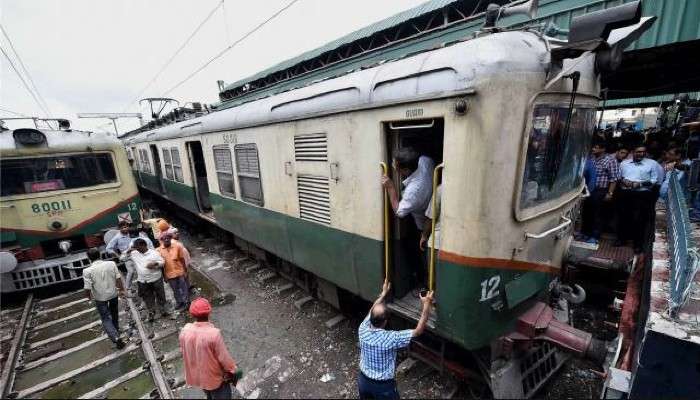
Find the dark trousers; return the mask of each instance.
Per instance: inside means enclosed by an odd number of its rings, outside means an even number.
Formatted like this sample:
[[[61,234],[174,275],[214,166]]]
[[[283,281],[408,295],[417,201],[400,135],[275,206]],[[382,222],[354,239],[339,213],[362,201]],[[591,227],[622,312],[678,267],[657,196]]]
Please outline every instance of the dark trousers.
[[[189,291],[189,286],[187,282],[185,275],[167,280],[172,289],[178,307],[179,306],[183,306],[188,303]]]
[[[95,300],[95,305],[101,319],[103,328],[105,332],[112,341],[116,343],[119,337],[119,321],[118,316],[119,312],[118,307],[118,297],[105,301],[99,301]]]
[[[359,398],[363,400],[365,399],[388,400],[395,400],[400,398],[395,379],[380,381],[368,378],[359,370],[358,377],[358,382]]]
[[[166,308],[167,302],[165,296],[163,280],[159,279],[153,282],[137,282],[138,286],[138,294],[143,300],[146,303],[149,313],[154,313],[156,310],[156,303],[160,307],[162,312],[167,312]]]
[[[589,197],[585,199],[582,211],[582,233],[587,236],[597,239],[599,239],[604,225],[605,216],[604,214],[607,205],[604,200],[607,193],[608,188],[596,188],[591,193]]]
[[[207,400],[215,400],[224,399],[228,400],[232,398],[232,391],[231,386],[229,382],[223,382],[219,388],[212,390],[202,390],[205,392]]]
[[[652,220],[654,207],[655,194],[651,191],[621,190],[621,200],[623,204],[620,209],[621,213],[620,227],[621,241],[632,240],[635,250],[641,250],[644,244],[644,240],[649,231],[649,225]]]

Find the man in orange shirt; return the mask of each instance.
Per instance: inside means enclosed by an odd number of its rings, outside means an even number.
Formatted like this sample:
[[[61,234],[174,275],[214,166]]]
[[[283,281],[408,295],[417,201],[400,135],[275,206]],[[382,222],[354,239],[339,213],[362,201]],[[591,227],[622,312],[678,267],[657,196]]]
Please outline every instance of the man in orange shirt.
[[[196,298],[189,307],[190,314],[195,318],[196,322],[186,324],[182,329],[179,336],[180,347],[184,365],[186,383],[191,386],[201,388],[205,393],[208,399],[231,399],[232,392],[230,381],[235,379],[237,367],[226,347],[220,331],[209,320],[209,315],[211,311],[211,306],[205,298]]]
[[[172,240],[172,234],[166,232],[161,234],[160,238],[161,246],[157,249],[164,260],[164,276],[172,288],[177,305],[176,308],[178,310],[186,308],[189,302],[189,288],[186,279],[186,263],[185,250],[181,243]]]

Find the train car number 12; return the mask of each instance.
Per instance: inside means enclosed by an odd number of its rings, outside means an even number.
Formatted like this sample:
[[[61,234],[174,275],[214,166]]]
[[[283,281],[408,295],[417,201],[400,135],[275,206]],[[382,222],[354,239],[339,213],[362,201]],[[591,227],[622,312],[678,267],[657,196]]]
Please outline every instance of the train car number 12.
[[[481,282],[481,297],[479,301],[482,302],[486,301],[498,296],[498,289],[500,282],[500,276],[497,275],[492,277]]]
[[[65,200],[59,202],[59,201],[40,203],[35,203],[31,205],[32,210],[34,213],[47,212],[66,210],[72,209],[70,200]]]

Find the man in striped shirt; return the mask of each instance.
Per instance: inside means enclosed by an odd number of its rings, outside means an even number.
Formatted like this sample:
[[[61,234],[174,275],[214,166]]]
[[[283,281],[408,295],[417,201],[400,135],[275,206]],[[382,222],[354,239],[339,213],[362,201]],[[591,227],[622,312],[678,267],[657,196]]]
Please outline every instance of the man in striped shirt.
[[[388,315],[384,300],[390,289],[390,284],[387,280],[383,286],[381,294],[371,307],[370,311],[358,329],[358,333],[361,351],[360,360],[360,370],[358,376],[359,399],[398,399],[399,395],[396,385],[395,376],[395,369],[396,357],[398,350],[408,347],[412,338],[421,335],[425,329],[433,300],[433,292],[431,291],[420,297],[422,305],[422,313],[415,329],[396,331],[386,330]]]

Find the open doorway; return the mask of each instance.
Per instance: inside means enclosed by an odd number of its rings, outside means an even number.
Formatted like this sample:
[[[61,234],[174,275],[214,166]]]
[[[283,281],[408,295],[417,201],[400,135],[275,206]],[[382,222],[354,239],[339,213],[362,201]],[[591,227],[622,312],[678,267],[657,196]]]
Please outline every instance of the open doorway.
[[[158,150],[156,146],[152,144],[150,147],[151,152],[154,163],[154,171],[156,175],[158,183],[157,188],[160,194],[165,194],[165,189],[162,174],[160,159]]]
[[[212,210],[209,194],[210,194],[208,184],[207,174],[201,142],[197,141],[186,142],[188,152],[189,162],[193,179],[199,211],[205,214],[210,214]]]
[[[419,245],[422,229],[428,221],[416,221],[416,217],[410,214],[400,219],[392,212],[393,217],[391,222],[392,252],[392,286],[394,290],[394,305],[405,308],[406,313],[413,315],[419,308],[418,293],[428,286],[428,268],[429,250],[421,250]],[[432,161],[432,167],[422,173],[429,174],[431,183],[435,165],[439,165],[443,159],[444,122],[442,118],[420,120],[396,121],[384,124],[388,148],[387,160],[393,161],[393,155],[401,149],[412,148],[421,157],[429,157]],[[392,166],[391,175],[395,187],[402,193],[399,198],[403,198],[404,187],[403,182],[407,177],[402,177],[397,169]],[[425,209],[420,214],[424,215]],[[432,196],[432,186],[430,192]]]

